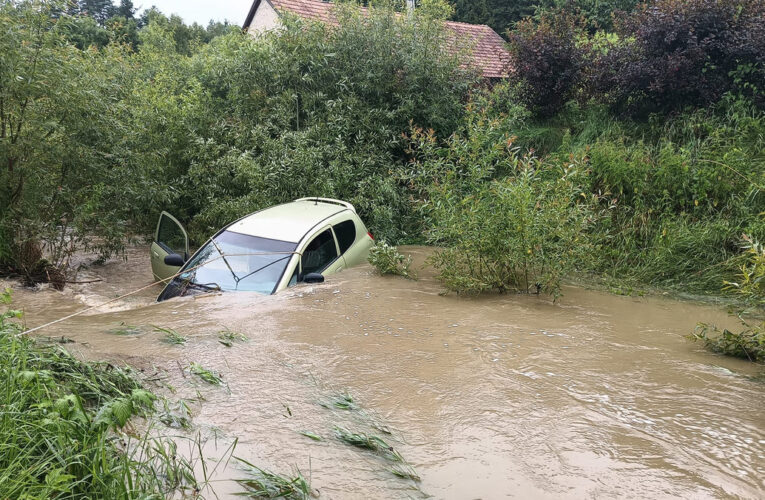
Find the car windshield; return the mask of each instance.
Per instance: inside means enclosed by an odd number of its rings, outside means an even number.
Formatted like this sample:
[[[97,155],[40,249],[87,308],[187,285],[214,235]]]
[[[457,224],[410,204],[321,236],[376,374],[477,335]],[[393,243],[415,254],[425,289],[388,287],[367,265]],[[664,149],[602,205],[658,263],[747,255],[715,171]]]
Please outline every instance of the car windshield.
[[[208,242],[184,267],[190,271],[179,274],[179,281],[198,288],[213,290],[224,290],[253,291],[265,294],[272,294],[296,248],[294,243],[246,235],[225,230]]]

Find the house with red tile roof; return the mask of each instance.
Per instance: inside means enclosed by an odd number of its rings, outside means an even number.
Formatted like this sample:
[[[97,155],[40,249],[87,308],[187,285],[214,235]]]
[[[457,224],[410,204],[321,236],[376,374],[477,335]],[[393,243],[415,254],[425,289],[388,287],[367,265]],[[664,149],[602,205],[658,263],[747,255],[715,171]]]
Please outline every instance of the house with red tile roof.
[[[507,78],[510,71],[510,55],[502,38],[490,26],[448,21],[444,21],[450,48],[469,46],[470,60],[465,62],[480,71],[483,77],[488,79]],[[279,16],[283,13],[291,13],[305,19],[332,24],[337,22],[333,10],[334,4],[328,1],[316,0],[254,0],[243,27],[246,32],[255,33],[273,29],[279,26]]]

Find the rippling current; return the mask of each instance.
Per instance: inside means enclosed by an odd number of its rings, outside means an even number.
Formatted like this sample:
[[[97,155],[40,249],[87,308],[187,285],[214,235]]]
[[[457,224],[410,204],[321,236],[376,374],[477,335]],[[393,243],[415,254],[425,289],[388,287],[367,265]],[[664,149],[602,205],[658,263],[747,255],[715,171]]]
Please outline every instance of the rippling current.
[[[319,498],[668,498],[765,498],[765,383],[752,379],[763,367],[710,354],[684,338],[699,321],[736,326],[722,308],[662,298],[633,298],[568,287],[558,302],[537,296],[495,295],[473,298],[440,295],[441,288],[426,270],[418,281],[376,276],[367,265],[331,277],[321,286],[300,286],[275,296],[229,293],[155,302],[158,286],[37,332],[37,336],[66,336],[76,341],[64,347],[86,358],[128,363],[163,381],[160,391],[173,398],[188,398],[197,428],[212,437],[205,450],[214,455],[238,438],[235,454],[261,467],[288,474],[297,468],[307,477]],[[78,281],[102,281],[71,286],[63,292],[14,288],[15,306],[25,309],[27,327],[36,326],[151,283],[147,249],[131,249],[126,259],[86,268],[78,274]],[[349,446],[336,438],[335,427],[382,436],[415,468],[422,481],[395,477],[383,456]],[[192,361],[223,375],[224,387],[205,385],[186,370]],[[232,460],[213,487],[221,498],[240,490],[227,478],[243,476]],[[172,328],[190,338],[185,345],[168,345],[154,326]],[[226,347],[217,340],[223,329],[244,333],[251,340]],[[351,410],[333,404],[345,395],[353,399]],[[407,247],[421,264],[428,249]],[[324,439],[317,442],[300,433],[305,430]]]

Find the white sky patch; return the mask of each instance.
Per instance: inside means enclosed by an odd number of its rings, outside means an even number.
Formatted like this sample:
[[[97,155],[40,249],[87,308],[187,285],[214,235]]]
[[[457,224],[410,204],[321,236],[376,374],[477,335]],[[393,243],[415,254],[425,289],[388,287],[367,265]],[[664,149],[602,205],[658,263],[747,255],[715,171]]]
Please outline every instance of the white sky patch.
[[[155,6],[163,13],[168,16],[175,14],[179,15],[188,24],[196,23],[205,26],[212,20],[221,22],[227,20],[232,24],[241,26],[244,22],[253,0],[133,0],[134,5],[139,8],[138,15],[145,9]],[[119,5],[119,0],[115,0],[115,4]]]

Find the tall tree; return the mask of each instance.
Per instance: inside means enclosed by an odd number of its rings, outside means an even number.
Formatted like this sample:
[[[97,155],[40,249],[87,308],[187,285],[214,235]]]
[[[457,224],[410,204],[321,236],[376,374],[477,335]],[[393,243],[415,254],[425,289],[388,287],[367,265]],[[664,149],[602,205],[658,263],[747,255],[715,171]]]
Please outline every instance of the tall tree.
[[[135,14],[136,10],[132,1],[133,0],[121,0],[119,7],[116,8],[116,15],[123,17],[127,19],[133,19]]]
[[[104,25],[107,20],[115,14],[116,9],[111,0],[79,0],[79,9],[81,13],[95,19],[99,24]]]

